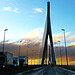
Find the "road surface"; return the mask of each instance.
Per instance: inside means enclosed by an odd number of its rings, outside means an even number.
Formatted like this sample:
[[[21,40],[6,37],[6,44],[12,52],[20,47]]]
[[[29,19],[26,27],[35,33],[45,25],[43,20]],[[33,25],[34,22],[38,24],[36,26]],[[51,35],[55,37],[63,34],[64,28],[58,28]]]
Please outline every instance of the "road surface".
[[[70,70],[59,67],[55,66],[56,67],[46,66],[44,67],[42,67],[35,69],[23,72],[15,74],[13,75],[75,75],[75,72]]]

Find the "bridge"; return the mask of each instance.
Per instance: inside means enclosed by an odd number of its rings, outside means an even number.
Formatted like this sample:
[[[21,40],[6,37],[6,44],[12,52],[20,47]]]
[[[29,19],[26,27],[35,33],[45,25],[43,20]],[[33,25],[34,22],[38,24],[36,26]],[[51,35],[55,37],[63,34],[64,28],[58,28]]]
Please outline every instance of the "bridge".
[[[53,45],[52,32],[51,28],[50,15],[50,2],[48,2],[47,5],[47,16],[44,30],[42,44],[41,50],[43,51],[42,56],[41,64],[39,65],[30,65],[23,67],[15,67],[9,68],[9,67],[5,69],[4,68],[2,72],[0,72],[0,74],[6,75],[4,74],[9,75],[9,74],[16,75],[75,75],[75,71],[74,73],[75,67],[74,66],[58,65],[56,63],[55,55]],[[48,48],[48,36],[50,40],[49,39],[50,44]],[[48,59],[48,64],[47,61],[47,57]],[[49,53],[48,55],[48,51],[49,49]],[[46,56],[49,55],[49,57]],[[73,66],[74,69],[72,69]],[[5,70],[8,69],[9,69],[9,70]],[[8,71],[10,70],[10,72]]]

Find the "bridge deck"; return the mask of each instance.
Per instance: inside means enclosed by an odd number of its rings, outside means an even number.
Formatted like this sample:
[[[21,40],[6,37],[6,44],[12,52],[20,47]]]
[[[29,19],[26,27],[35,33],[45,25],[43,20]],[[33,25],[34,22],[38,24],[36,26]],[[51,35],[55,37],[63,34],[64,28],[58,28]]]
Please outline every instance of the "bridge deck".
[[[18,73],[14,75],[75,75],[75,72],[70,70],[59,67],[55,66],[56,67],[46,66],[44,67],[36,70],[35,68],[33,71]]]

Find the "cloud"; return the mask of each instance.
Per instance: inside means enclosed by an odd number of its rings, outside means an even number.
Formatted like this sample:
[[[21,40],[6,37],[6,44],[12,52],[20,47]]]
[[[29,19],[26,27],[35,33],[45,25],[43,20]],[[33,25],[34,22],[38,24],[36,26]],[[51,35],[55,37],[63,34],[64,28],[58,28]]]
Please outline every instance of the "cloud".
[[[41,41],[43,34],[43,28],[38,28],[36,29],[35,29],[31,31],[24,35],[22,39],[23,39],[22,43],[25,44],[28,42],[28,43],[37,42],[41,42]],[[25,40],[24,41],[24,39],[25,39]]]
[[[24,38],[31,39],[37,38],[38,39],[42,37],[43,28],[39,28],[35,29],[29,32],[23,36]]]
[[[3,7],[3,10],[7,11],[11,11],[11,7]]]
[[[37,12],[43,13],[43,8],[37,8],[32,10],[34,10],[34,13],[39,13]]]
[[[15,7],[16,8],[8,7],[3,7],[3,10],[6,11],[18,13],[20,12],[18,11],[19,9]]]
[[[40,59],[42,56],[43,51],[42,51],[40,43],[41,44],[42,43],[43,33],[44,28],[38,28],[36,29],[35,29],[29,32],[22,37],[23,38],[19,40],[11,43],[5,43],[5,50],[6,52],[10,52],[13,53],[14,56],[18,56],[19,51],[19,45],[21,45],[20,47],[21,47],[20,51],[21,50],[20,52],[22,53],[20,53],[23,57],[25,55],[26,57],[27,54],[27,49],[28,51],[28,55],[30,60],[33,53],[33,57],[35,60],[35,56],[34,52],[38,53],[37,54],[37,57],[41,55]],[[72,42],[70,46],[67,46],[68,55],[69,61],[75,61],[75,58],[74,60],[75,56],[75,49],[74,51],[75,47],[74,44],[75,46],[75,41],[73,44]],[[53,42],[57,42],[60,38],[61,41],[63,38],[63,34],[62,33],[58,33],[53,35],[55,37],[55,41]],[[57,60],[58,60],[58,56],[60,51],[60,48],[58,46],[54,47],[54,48],[56,59]],[[61,46],[62,57],[63,63],[65,59],[65,51],[64,46]],[[0,43],[0,49],[1,51],[3,46],[1,45],[4,43]],[[67,32],[66,35],[66,37],[68,37],[70,33],[71,32]],[[22,40],[21,44],[20,43],[19,41]]]
[[[25,45],[23,45],[21,44],[20,48],[21,47],[21,49],[20,49],[20,55],[24,56],[25,55],[26,56],[27,55],[27,50],[28,50],[28,56],[30,61],[31,60],[31,57],[33,53],[33,58],[32,59],[35,59],[36,56],[38,57],[38,56],[40,56],[40,54],[41,54],[41,57],[40,58],[42,57],[42,54],[43,53],[40,48],[41,46],[40,46],[40,42],[37,42],[37,43],[36,42],[33,42],[31,44],[25,44]],[[18,53],[19,53],[19,44],[18,45],[17,44],[9,44],[7,43],[5,44],[5,50],[6,52],[10,52],[13,53],[13,56],[18,56]],[[75,58],[75,50],[74,49],[75,49],[75,46],[69,46],[67,47],[67,51],[68,51],[68,59],[69,59],[69,62],[75,61],[74,57]],[[60,52],[60,48],[58,46],[54,48],[55,50],[54,51],[55,51],[56,60],[58,60],[58,54],[60,58],[60,54],[59,53]],[[62,60],[63,60],[63,63],[65,61],[65,50],[63,46],[61,47],[61,52],[62,52]],[[0,52],[2,50],[2,44],[0,43]],[[36,52],[36,56],[35,55],[34,53]],[[30,42],[30,39],[29,42]],[[41,53],[40,53],[41,52]],[[36,58],[37,59],[37,58]],[[59,59],[60,60],[60,59]]]
[[[62,41],[64,37],[64,35],[62,33],[58,33],[53,35],[53,39],[54,43],[59,42],[57,41]],[[70,34],[70,32],[68,32],[66,33],[65,34],[67,38]]]
[[[18,13],[20,12],[18,10],[20,9],[16,8],[13,10],[13,12]]]
[[[75,42],[74,42],[69,45],[70,46],[75,46]]]
[[[75,35],[73,35],[71,36],[67,39],[67,42],[75,41]]]
[[[45,28],[38,28],[36,29],[35,29],[29,32],[23,36],[22,37],[22,41],[23,39],[22,44],[24,45],[28,43],[36,42],[34,43],[39,42],[42,44],[43,35],[44,29]],[[56,33],[58,34],[54,34],[53,37],[53,43],[55,43],[59,41],[62,41],[64,37],[65,36],[61,33]],[[65,37],[68,37],[70,33],[71,32],[67,32],[65,35],[67,36]],[[48,41],[49,43],[49,40]]]

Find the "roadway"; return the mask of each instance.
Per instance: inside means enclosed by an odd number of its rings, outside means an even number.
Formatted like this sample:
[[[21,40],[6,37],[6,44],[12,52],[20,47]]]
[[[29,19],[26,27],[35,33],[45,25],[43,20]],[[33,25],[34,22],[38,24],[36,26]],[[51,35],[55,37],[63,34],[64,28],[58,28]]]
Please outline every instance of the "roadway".
[[[44,66],[44,67],[37,68],[32,70],[30,70],[23,72],[15,74],[13,75],[75,75],[75,72],[67,69],[55,66],[55,67],[48,66]]]

